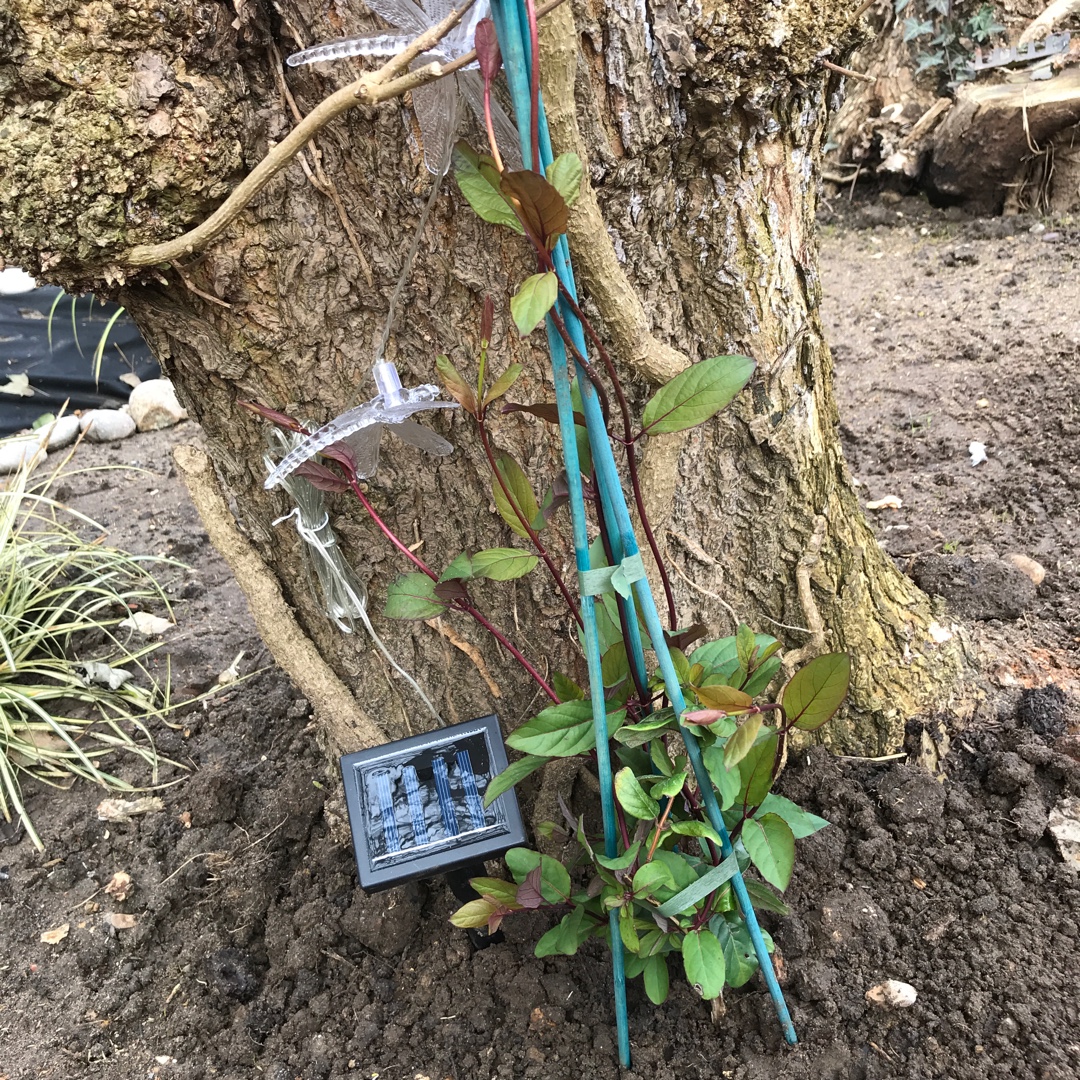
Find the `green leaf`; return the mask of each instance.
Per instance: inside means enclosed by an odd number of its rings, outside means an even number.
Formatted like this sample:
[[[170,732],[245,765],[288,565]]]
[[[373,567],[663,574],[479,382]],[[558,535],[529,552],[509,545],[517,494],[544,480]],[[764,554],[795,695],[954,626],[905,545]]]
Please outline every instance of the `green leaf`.
[[[635,924],[633,905],[628,904],[621,907],[619,913],[619,930],[624,945],[629,952],[636,953],[640,947],[640,939]]]
[[[683,770],[652,784],[650,788],[650,793],[653,798],[659,800],[666,800],[678,795],[686,782],[688,775],[687,771]]]
[[[475,578],[484,578],[496,581],[507,581],[525,576],[535,568],[539,561],[538,557],[523,550],[511,548],[496,548],[478,552],[472,556],[472,573]]]
[[[507,745],[524,753],[547,757],[567,757],[586,752],[594,747],[594,739],[591,702],[586,701],[570,701],[547,708],[506,737]],[[607,714],[608,733],[614,733],[625,717],[625,710]]]
[[[773,911],[782,916],[790,915],[790,909],[786,903],[772,892],[766,885],[751,878],[745,878],[744,882],[755,908],[761,908]]]
[[[478,155],[466,142],[459,142],[454,149],[452,158],[456,181],[462,194],[480,218],[494,224],[507,226],[522,235],[524,231],[513,209],[499,189],[499,175],[493,160],[485,155]]]
[[[669,650],[669,654],[680,684],[684,686],[688,685],[691,667],[684,653],[679,649],[672,646]]]
[[[465,904],[450,916],[450,921],[454,926],[465,929],[487,927],[490,916],[497,910],[497,905],[488,900],[478,899]]]
[[[587,477],[592,474],[592,465],[591,446],[585,426],[575,422],[575,439],[577,444],[580,472]],[[582,416],[584,411],[578,380],[574,378],[571,383],[571,398],[575,416]],[[606,563],[593,562],[591,566],[605,565]]]
[[[573,911],[563,917],[557,925],[542,936],[535,947],[534,953],[538,958],[550,955],[573,955],[593,930],[591,920],[585,923],[585,908],[578,904]]]
[[[619,684],[629,676],[629,666],[625,644],[619,640],[603,655],[601,668],[603,685],[608,688]]]
[[[774,728],[763,728],[757,740],[746,755],[740,762],[738,767],[740,778],[740,795],[745,807],[754,807],[764,800],[772,785],[774,768],[778,749],[778,736]]]
[[[383,613],[386,618],[409,620],[427,619],[443,614],[448,606],[435,595],[435,583],[425,574],[416,572],[400,575],[388,588],[386,602]]]
[[[503,454],[496,460],[496,469],[510,494],[509,501],[497,479],[493,479],[492,492],[493,500],[500,515],[513,532],[519,536],[528,539],[529,535],[515,510],[515,506],[525,521],[531,524],[537,517],[539,510],[534,492],[528,479],[514,458],[507,454]]]
[[[521,884],[532,870],[539,866],[541,870],[541,894],[547,903],[560,903],[566,901],[571,894],[572,888],[569,874],[564,866],[555,859],[526,848],[511,848],[504,856],[507,865],[517,883]]]
[[[751,628],[744,624],[739,624],[736,636],[737,656],[741,670],[749,674],[753,662],[756,646],[756,636]]]
[[[618,856],[608,858],[597,854],[595,858],[598,865],[613,871],[625,870],[629,868],[637,857],[641,846],[640,842],[635,842]]]
[[[442,381],[448,392],[474,417],[478,414],[476,395],[473,388],[460,374],[447,356],[441,354],[436,356],[436,366]]]
[[[440,583],[451,580],[468,580],[472,578],[473,574],[471,559],[467,553],[462,553],[450,563],[439,578]]]
[[[703,755],[705,766],[716,790],[718,799],[722,810],[727,810],[734,804],[741,787],[741,779],[737,770],[727,768],[724,763],[724,747],[719,744],[704,748]]]
[[[726,768],[731,769],[743,759],[753,746],[763,721],[761,714],[754,714],[747,717],[732,736],[727,741],[724,751],[724,762]]]
[[[490,806],[493,801],[520,781],[546,764],[548,759],[540,756],[527,755],[517,761],[511,763],[503,770],[490,779],[484,794],[483,803],[485,807]]]
[[[850,659],[846,653],[832,653],[816,657],[797,672],[783,690],[781,701],[789,722],[794,722],[795,727],[808,731],[816,730],[829,720],[839,707],[847,693],[850,677]]]
[[[759,818],[769,813],[774,813],[787,823],[796,840],[809,836],[826,827],[830,824],[827,820],[805,810],[787,798],[771,793],[762,800],[755,816]]]
[[[707,838],[719,846],[722,842],[720,836],[710,824],[702,821],[688,820],[684,821],[676,821],[669,824],[670,829],[673,833],[698,838]]]
[[[730,685],[733,680],[737,686],[742,680],[738,678],[739,666],[736,637],[732,636],[706,643],[698,647],[689,657],[691,664],[701,664],[709,676],[714,676],[707,683],[723,682]],[[780,647],[780,643],[770,635],[756,634],[755,639],[759,661],[763,660]],[[749,685],[740,688],[751,694],[758,692]],[[756,683],[756,677],[751,683]]]
[[[765,690],[780,668],[782,662],[780,656],[773,656],[761,662],[743,688],[746,693],[753,697]]]
[[[512,317],[521,336],[528,336],[542,320],[555,303],[558,295],[558,280],[554,272],[549,271],[532,275],[526,278],[513,298],[510,305]]]
[[[742,841],[754,865],[767,881],[782,891],[787,888],[794,865],[794,837],[788,824],[774,812],[759,818],[752,818],[743,823]]]
[[[484,396],[483,403],[485,407],[505,394],[515,383],[523,370],[522,365],[517,363],[512,363],[495,381]]]
[[[751,358],[743,356],[719,356],[694,364],[677,375],[651,398],[643,413],[643,432],[652,435],[682,431],[702,423],[718,413],[743,389],[754,371],[755,363]]]
[[[644,987],[649,1000],[654,1004],[658,1005],[663,1004],[669,993],[669,977],[666,957],[662,955],[652,955],[648,959],[643,970]]]
[[[725,981],[726,966],[722,946],[714,934],[709,930],[704,930],[688,932],[684,937],[682,952],[686,976],[693,989],[705,1000],[714,999],[721,994]]]
[[[548,167],[546,171],[547,180],[558,190],[568,208],[572,206],[579,196],[584,172],[580,158],[574,153],[568,152],[559,155]]]
[[[671,759],[661,739],[653,738],[649,743],[649,757],[657,773],[664,776],[671,776],[674,771]]]
[[[647,821],[655,819],[660,811],[658,803],[648,795],[630,768],[623,768],[615,775],[615,789],[619,802],[625,811],[636,819]]]
[[[751,942],[739,940],[726,919],[719,917],[710,921],[710,926],[721,943],[725,959],[727,984],[734,988],[744,985],[758,969],[758,965]]]
[[[675,888],[675,880],[669,868],[662,863],[654,862],[648,862],[638,868],[633,878],[632,887],[635,894],[643,896],[650,895],[659,887],[670,889]]]
[[[742,691],[727,685],[720,684],[697,687],[694,692],[703,705],[709,708],[735,712],[746,709],[751,707],[753,703],[751,697]]]
[[[553,688],[561,701],[578,700],[585,698],[585,693],[583,689],[566,675],[556,672],[553,676]]]
[[[506,906],[517,907],[517,886],[513,883],[500,879],[481,877],[468,879],[470,884],[480,897],[488,897]]]
[[[694,868],[683,854],[662,849],[655,852],[652,862],[663,863],[671,873],[676,885],[670,890],[671,896],[697,882],[698,876]],[[658,897],[665,900],[670,897]]]

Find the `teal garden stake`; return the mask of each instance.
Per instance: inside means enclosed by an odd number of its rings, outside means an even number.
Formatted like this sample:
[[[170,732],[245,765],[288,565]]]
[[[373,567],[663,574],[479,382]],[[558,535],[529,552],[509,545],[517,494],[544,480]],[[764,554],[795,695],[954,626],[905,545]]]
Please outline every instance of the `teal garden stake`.
[[[616,857],[618,845],[601,664],[595,616],[596,571],[591,570],[587,539],[565,344],[550,314],[547,326],[572,514],[593,712],[599,784],[601,793],[606,856]],[[668,697],[677,717],[685,713],[685,702],[643,565],[597,395],[579,361],[578,381],[604,516],[612,518],[621,549],[614,553],[633,598],[627,597],[628,623],[636,631],[635,600],[656,653]],[[491,0],[491,8],[520,134],[522,154],[527,168],[542,173],[554,160],[538,88],[534,88],[532,37],[524,0]],[[730,879],[787,1042],[792,1045],[798,1040],[742,875],[735,864]],[[562,294],[555,306],[571,338],[577,361],[588,355],[584,331],[576,313],[576,293],[565,234],[560,236],[551,255]],[[623,1067],[631,1064],[623,952],[617,915],[614,909],[610,912],[614,986],[619,1055]],[[684,734],[684,741],[710,822],[721,839],[725,863],[735,855],[696,737]],[[639,640],[631,642],[630,658],[642,680],[645,675]]]

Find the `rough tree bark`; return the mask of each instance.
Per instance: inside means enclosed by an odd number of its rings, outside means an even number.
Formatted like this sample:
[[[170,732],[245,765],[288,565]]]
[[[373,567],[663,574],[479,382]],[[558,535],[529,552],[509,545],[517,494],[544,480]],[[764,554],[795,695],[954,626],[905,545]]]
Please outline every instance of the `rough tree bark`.
[[[949,661],[929,642],[927,602],[884,556],[861,516],[839,448],[830,356],[821,329],[813,210],[829,76],[815,59],[851,21],[856,5],[787,0],[777,5],[610,1],[562,9],[544,28],[545,91],[556,142],[586,159],[592,188],[574,214],[570,239],[591,311],[608,336],[636,404],[683,364],[722,352],[748,352],[760,364],[751,386],[719,422],[647,446],[643,469],[655,526],[675,565],[680,619],[733,633],[735,616],[779,636],[799,654],[846,648],[856,658],[851,710],[832,735],[838,745],[875,752],[897,745],[905,718],[939,696]],[[391,737],[426,724],[415,703],[365,639],[335,631],[303,584],[296,531],[273,521],[287,509],[282,494],[262,491],[264,429],[237,401],[250,398],[319,422],[372,395],[365,381],[389,295],[428,187],[415,118],[403,102],[356,108],[332,124],[209,248],[180,264],[135,273],[124,266],[130,248],[171,238],[201,220],[295,123],[291,100],[303,114],[360,71],[350,63],[284,72],[279,56],[301,45],[375,27],[360,5],[328,5],[319,0],[146,1],[10,0],[0,19],[0,247],[4,257],[53,282],[117,295],[134,315],[197,421],[248,549],[277,580],[301,628],[356,700],[354,715],[335,718],[332,742],[362,741],[365,716]],[[472,371],[483,295],[497,297],[496,370],[515,359],[526,365],[515,398],[550,400],[546,355],[508,329],[504,301],[530,265],[522,242],[477,220],[448,182],[429,224],[389,354],[412,379],[431,382],[437,349]],[[491,504],[490,479],[466,416],[432,421],[458,448],[451,458],[435,460],[389,442],[370,497],[400,535],[440,569],[456,552],[511,542]],[[387,642],[452,721],[496,709],[513,726],[538,706],[535,686],[473,626],[378,622]],[[570,621],[549,582],[536,572],[521,582],[475,590],[486,611],[541,665],[582,674]],[[349,497],[333,498],[333,523],[377,602],[403,565]],[[508,415],[497,422],[497,438],[543,483],[559,469],[554,432],[539,421]],[[279,657],[303,687],[306,673],[283,648]],[[554,552],[570,568],[568,543]]]

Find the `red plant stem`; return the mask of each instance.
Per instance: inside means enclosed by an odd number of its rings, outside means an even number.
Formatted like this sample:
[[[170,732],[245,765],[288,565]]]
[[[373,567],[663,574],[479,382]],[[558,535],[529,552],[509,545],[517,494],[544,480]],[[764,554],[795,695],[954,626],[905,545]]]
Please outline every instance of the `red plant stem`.
[[[540,80],[539,65],[540,61],[537,19],[534,0],[525,0],[525,4],[530,36],[531,63],[530,98],[531,151],[534,171],[543,175],[539,149],[539,100]]]
[[[492,471],[504,495],[541,559],[543,560],[579,626],[583,625],[578,607],[563,578],[540,539],[538,534],[524,516],[508,488],[497,466],[487,433],[482,414],[477,425],[482,445]]]
[[[530,675],[547,696],[556,704],[561,703],[558,696],[535,667],[507,637],[504,633],[491,623],[469,600],[462,598],[453,604],[468,614],[491,634],[518,662]],[[433,581],[438,581],[438,576],[421,559],[411,552],[383,521],[363,492],[354,473],[346,469],[347,479],[351,489],[380,530],[400,552]]]
[[[652,861],[657,846],[663,829],[674,803],[676,796],[671,796],[668,800],[667,804],[660,818],[657,823],[653,841],[651,845],[645,861],[647,863]]]
[[[397,549],[422,572],[428,576],[432,581],[438,581],[438,576],[396,536],[390,528],[385,524],[363,492],[355,475],[350,471],[346,471],[347,479],[351,489],[376,525]]]
[[[645,536],[662,581],[668,613],[670,630],[677,630],[677,617],[671,581],[659,550],[644,503],[637,466],[630,410],[613,362],[603,342],[571,294],[560,281],[560,291],[571,307],[600,356],[611,380],[623,419],[625,448],[631,485],[635,503]]]
[[[558,696],[534,666],[529,662],[515,645],[477,609],[469,601],[462,600],[460,604],[462,609],[470,615],[494,637],[519,663],[532,677],[541,689],[550,699],[555,704],[559,704],[560,700]]]
[[[485,125],[489,144],[496,167],[499,172],[503,173],[503,164],[495,136],[491,108],[491,82],[485,78],[484,83],[484,113]]]

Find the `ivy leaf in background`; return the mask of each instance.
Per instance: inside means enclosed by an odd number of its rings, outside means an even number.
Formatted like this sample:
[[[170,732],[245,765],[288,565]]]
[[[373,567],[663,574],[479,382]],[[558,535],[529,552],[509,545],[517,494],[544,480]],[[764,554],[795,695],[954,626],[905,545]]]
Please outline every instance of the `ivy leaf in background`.
[[[383,614],[388,618],[407,620],[427,619],[443,614],[448,606],[435,594],[435,583],[424,573],[414,572],[399,576],[389,587]]]
[[[683,371],[658,391],[647,404],[643,414],[643,433],[651,435],[683,431],[703,423],[728,405],[748,382],[756,366],[751,358],[743,356],[718,356],[697,363]]]
[[[558,283],[556,275],[549,271],[544,273],[535,274],[525,279],[510,304],[512,317],[521,336],[528,336],[542,320],[555,303],[558,293]]]
[[[788,720],[801,730],[812,731],[820,727],[832,717],[846,696],[850,679],[850,659],[846,653],[832,653],[816,657],[797,672],[783,690],[781,701]]]
[[[649,957],[642,972],[645,991],[650,1001],[656,1005],[663,1004],[669,993],[669,976],[666,957],[662,955],[654,955]]]

